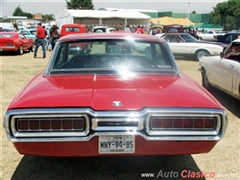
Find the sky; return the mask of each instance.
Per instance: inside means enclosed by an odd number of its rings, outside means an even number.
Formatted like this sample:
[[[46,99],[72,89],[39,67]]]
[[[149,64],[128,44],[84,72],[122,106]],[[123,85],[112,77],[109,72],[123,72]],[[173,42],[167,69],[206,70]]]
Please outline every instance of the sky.
[[[186,13],[194,11],[197,13],[210,13],[217,4],[228,0],[187,0],[189,1],[183,0],[92,0],[93,5],[96,10],[103,7],[106,8],[110,8],[133,9],[142,9],[162,11],[162,12],[167,11],[171,11],[177,13]],[[25,12],[33,14],[37,13],[48,14],[54,14],[56,17],[62,10],[66,9],[66,0],[0,0],[0,17],[11,15],[18,6]]]

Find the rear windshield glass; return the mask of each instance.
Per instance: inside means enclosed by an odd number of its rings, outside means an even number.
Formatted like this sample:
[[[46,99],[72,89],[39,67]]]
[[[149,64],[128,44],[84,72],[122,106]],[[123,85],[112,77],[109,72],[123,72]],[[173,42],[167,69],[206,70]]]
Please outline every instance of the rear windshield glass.
[[[67,71],[71,70],[71,72],[78,70],[99,70],[97,71],[106,70],[111,70],[128,69],[141,71],[143,72],[147,70],[150,71],[169,70],[173,71],[174,64],[171,52],[167,43],[165,44],[150,42],[138,41],[132,40],[119,40],[110,39],[106,40],[91,40],[87,41],[75,42],[60,43],[57,47],[53,59],[51,66],[51,71]]]
[[[13,34],[0,34],[0,37],[10,38],[15,35]]]

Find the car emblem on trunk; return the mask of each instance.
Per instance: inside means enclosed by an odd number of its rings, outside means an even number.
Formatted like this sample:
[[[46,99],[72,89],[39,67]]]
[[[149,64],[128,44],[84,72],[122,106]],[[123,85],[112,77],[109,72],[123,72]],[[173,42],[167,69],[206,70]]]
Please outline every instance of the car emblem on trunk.
[[[122,102],[120,101],[113,101],[112,106],[114,106],[118,107],[122,106]]]

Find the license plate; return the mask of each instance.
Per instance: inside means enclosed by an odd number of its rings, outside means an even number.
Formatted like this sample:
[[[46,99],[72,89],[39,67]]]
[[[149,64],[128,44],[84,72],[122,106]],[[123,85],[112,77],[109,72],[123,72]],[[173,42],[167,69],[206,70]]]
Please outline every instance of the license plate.
[[[117,154],[122,153],[134,153],[135,151],[135,136],[131,135],[108,135],[104,136],[99,136],[99,153],[102,154],[113,154],[113,153]]]

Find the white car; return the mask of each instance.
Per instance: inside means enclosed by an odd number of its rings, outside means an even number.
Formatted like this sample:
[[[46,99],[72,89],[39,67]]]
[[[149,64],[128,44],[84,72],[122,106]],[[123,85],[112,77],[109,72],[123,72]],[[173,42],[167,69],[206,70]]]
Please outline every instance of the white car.
[[[200,40],[215,40],[224,35],[226,33],[219,33],[212,30],[207,31],[202,33],[199,33],[198,36]]]
[[[220,89],[225,92],[240,100],[240,39],[237,39],[230,43],[226,50],[219,55],[221,56],[211,57],[202,57],[199,62],[201,67],[202,79],[202,83],[205,88],[209,90],[213,87]]]
[[[95,26],[97,27],[93,27],[92,32],[95,33],[110,33],[114,31],[116,31],[116,29],[114,28],[109,27],[105,26]]]
[[[227,46],[226,44],[214,42],[206,41],[200,41],[195,38],[188,33],[165,33],[161,34],[157,34],[154,36],[160,37],[166,40],[168,43],[175,57],[176,56],[191,56],[198,60],[203,56],[208,56],[219,55],[223,50],[223,48]]]

